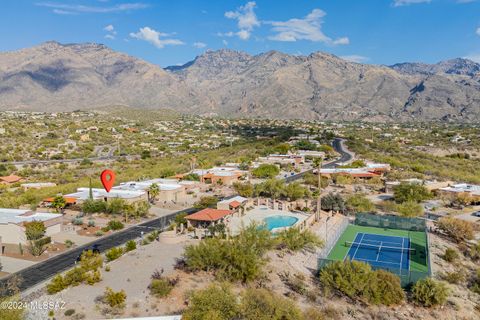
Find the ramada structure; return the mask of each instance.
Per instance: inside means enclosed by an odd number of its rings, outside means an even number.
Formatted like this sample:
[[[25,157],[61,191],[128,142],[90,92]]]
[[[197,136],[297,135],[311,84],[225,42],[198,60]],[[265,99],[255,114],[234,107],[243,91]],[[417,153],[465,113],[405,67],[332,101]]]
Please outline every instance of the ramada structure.
[[[228,218],[232,215],[233,211],[229,210],[208,208],[202,210],[187,216],[186,218],[189,227],[193,227],[199,229],[206,229],[211,226],[221,223],[228,223]]]

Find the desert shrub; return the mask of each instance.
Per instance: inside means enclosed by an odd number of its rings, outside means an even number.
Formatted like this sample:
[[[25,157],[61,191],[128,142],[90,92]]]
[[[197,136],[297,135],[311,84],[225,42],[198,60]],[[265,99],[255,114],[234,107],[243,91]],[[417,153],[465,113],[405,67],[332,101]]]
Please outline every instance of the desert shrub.
[[[74,244],[74,242],[68,239],[64,241],[66,242],[64,243],[67,248],[71,248]]]
[[[234,182],[233,185],[234,188],[237,193],[241,196],[245,197],[249,197],[253,196],[254,189],[253,185],[249,182],[245,183],[238,182]]]
[[[473,223],[463,220],[457,219],[453,217],[448,217],[443,217],[438,220],[437,227],[451,239],[456,242],[460,242],[473,239],[474,233]]]
[[[449,262],[453,262],[457,260],[459,258],[459,254],[455,249],[451,248],[447,248],[445,251],[445,252],[442,257],[445,261]]]
[[[67,272],[66,273],[64,277],[64,281],[67,286],[76,286],[83,282],[85,278],[85,273],[84,269],[79,267],[75,267]]]
[[[109,201],[106,206],[106,210],[105,211],[110,214],[117,215],[115,214],[120,214],[123,212],[126,205],[126,201],[122,199],[118,198],[117,198]]]
[[[126,242],[125,248],[125,252],[128,252],[136,249],[136,242],[134,240],[130,240]]]
[[[304,319],[313,320],[325,320],[326,318],[323,312],[317,308],[311,307],[304,311],[303,316]]]
[[[96,253],[95,253],[91,250],[89,250],[82,253],[80,264],[81,267],[85,272],[90,271],[94,271],[101,267],[103,263],[103,258],[100,254]]]
[[[104,232],[100,230],[95,232],[95,236],[100,237],[104,235]]]
[[[212,284],[205,289],[194,292],[189,296],[189,305],[182,315],[182,319],[187,320],[200,320],[207,319],[224,320],[235,319],[238,313],[237,297],[226,284],[219,285],[215,284]]]
[[[274,242],[269,231],[264,229],[258,228],[258,225],[253,224],[242,230],[238,236],[233,238],[224,240],[216,238],[203,239],[199,244],[186,246],[183,256],[187,270],[194,271],[200,270],[209,271],[214,271],[216,276],[220,279],[247,282],[257,278],[261,272],[261,268],[265,262],[262,258],[263,254],[269,249],[273,247]]]
[[[375,210],[375,206],[372,201],[367,198],[366,198],[364,194],[357,193],[352,195],[347,198],[346,202],[346,206],[348,210],[356,212],[371,212]]]
[[[480,269],[477,269],[474,275],[471,280],[471,282],[469,285],[470,290],[478,294],[480,294]]]
[[[85,282],[90,285],[92,285],[96,283],[101,281],[101,275],[99,270],[94,270],[96,271],[89,271],[89,272],[85,274]]]
[[[93,220],[89,220],[87,224],[88,227],[94,227],[95,225],[95,221]]]
[[[161,278],[163,279],[152,279],[152,280],[149,286],[150,293],[158,297],[165,297],[170,293],[173,288],[173,287],[169,280],[165,278]]]
[[[322,198],[321,206],[322,210],[331,211],[336,211],[343,212],[345,209],[345,202],[339,193],[330,193],[323,197]]]
[[[353,299],[359,299],[374,304],[381,304],[388,305],[397,304],[404,300],[405,296],[400,284],[399,278],[392,274],[383,270],[373,271],[370,265],[362,262],[354,261],[339,261],[326,265],[320,272],[320,281],[324,287],[326,293],[335,290]]]
[[[323,241],[316,236],[312,231],[308,230],[301,231],[300,228],[292,227],[284,230],[277,234],[277,238],[280,247],[284,247],[292,251],[298,251],[304,249],[311,249],[323,246]]]
[[[72,220],[72,224],[77,225],[83,225],[83,219],[79,218],[75,218],[73,219]]]
[[[112,230],[119,230],[124,228],[124,224],[121,222],[117,220],[112,220],[108,222],[107,226]]]
[[[291,276],[288,272],[284,272],[286,273],[280,274],[280,278],[285,284],[289,289],[299,294],[303,295],[307,294],[307,286],[304,281],[306,279],[300,275],[295,275]]]
[[[25,319],[25,309],[21,307],[13,307],[16,303],[18,306],[18,301],[22,301],[20,300],[21,298],[17,295],[13,295],[15,296],[0,296],[0,305],[2,306],[0,314],[0,319],[5,320],[14,320]]]
[[[427,278],[418,281],[412,288],[412,299],[419,304],[426,307],[429,307],[437,305],[443,305],[446,301],[449,294],[449,290],[443,283],[436,281],[431,278]]]
[[[121,290],[116,292],[111,289],[111,288],[107,287],[104,292],[103,299],[104,303],[108,305],[113,308],[121,308],[125,307],[126,295],[125,291]]]
[[[105,253],[105,255],[107,259],[107,261],[112,261],[118,259],[124,252],[123,248],[119,247],[115,247],[113,248],[112,248]]]
[[[105,212],[107,207],[107,203],[102,200],[98,200],[86,199],[82,205],[82,211],[86,213],[96,213]]]
[[[277,295],[270,291],[262,288],[258,289],[252,288],[248,288],[243,294],[241,299],[240,308],[241,319],[250,320],[291,320],[302,319],[302,314],[298,307],[290,300]]]
[[[54,294],[63,290],[69,286],[65,283],[65,282],[62,275],[58,274],[52,279],[50,283],[48,283],[46,287],[47,289],[47,293],[50,294]]]
[[[423,215],[424,211],[424,209],[422,205],[421,204],[411,200],[410,200],[403,202],[395,206],[395,210],[403,216],[408,217],[417,217]]]
[[[456,271],[452,272],[447,272],[443,274],[442,275],[442,279],[452,284],[459,284],[465,281],[465,275],[463,271]]]
[[[71,316],[76,313],[75,309],[67,309],[64,313],[65,316]]]

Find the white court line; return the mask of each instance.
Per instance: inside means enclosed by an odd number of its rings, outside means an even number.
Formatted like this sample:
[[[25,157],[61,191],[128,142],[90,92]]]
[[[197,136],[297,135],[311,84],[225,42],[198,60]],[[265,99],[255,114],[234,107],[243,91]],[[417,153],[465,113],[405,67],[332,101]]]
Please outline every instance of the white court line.
[[[382,244],[382,242],[380,242],[380,243],[377,254],[376,260],[378,263],[379,256],[381,252]]]
[[[345,261],[349,255],[349,253],[351,248],[350,246],[349,251],[348,249],[345,255],[343,261]],[[358,232],[355,234],[354,241],[355,241],[355,240],[357,237],[359,233]],[[352,242],[354,243],[356,242],[354,242]],[[353,258],[352,259],[353,261]]]
[[[406,238],[402,238],[402,249],[400,263],[400,270],[402,269],[402,265],[404,264],[402,264],[403,260],[404,250],[403,252],[404,246],[404,239]]]
[[[359,245],[357,245],[357,247],[352,258],[352,260],[355,260],[355,257],[359,247],[361,246]],[[365,234],[366,233],[363,233],[359,243],[360,245],[362,241]]]

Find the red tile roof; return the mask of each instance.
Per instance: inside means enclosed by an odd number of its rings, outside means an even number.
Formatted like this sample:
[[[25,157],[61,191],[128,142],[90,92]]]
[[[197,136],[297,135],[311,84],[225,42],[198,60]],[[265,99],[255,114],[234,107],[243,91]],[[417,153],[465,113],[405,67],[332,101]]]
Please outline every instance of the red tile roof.
[[[207,208],[200,211],[185,217],[187,220],[206,221],[216,221],[232,213],[230,210],[223,210],[217,209]]]
[[[10,175],[8,176],[4,176],[0,177],[0,180],[7,183],[14,183],[19,181],[22,180],[22,177],[14,175]]]
[[[230,203],[229,204],[230,207],[235,208],[239,207],[241,204],[241,203],[235,200]]]

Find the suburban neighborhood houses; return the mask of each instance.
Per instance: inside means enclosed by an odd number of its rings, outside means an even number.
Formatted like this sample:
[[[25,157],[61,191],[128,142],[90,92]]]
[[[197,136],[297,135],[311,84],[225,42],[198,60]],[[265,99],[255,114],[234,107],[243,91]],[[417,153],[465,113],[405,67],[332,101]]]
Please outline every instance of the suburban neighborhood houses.
[[[2,286],[11,286],[14,280],[24,298],[39,302],[62,297],[76,313],[89,319],[137,314],[142,316],[181,315],[188,304],[185,298],[193,288],[204,290],[221,279],[228,281],[235,290],[243,290],[244,286],[265,281],[267,288],[279,288],[298,301],[305,304],[326,299],[318,290],[318,275],[351,261],[393,274],[391,285],[401,290],[428,281],[448,284],[451,298],[467,290],[472,294],[458,302],[466,319],[475,312],[478,299],[475,287],[475,249],[479,242],[480,183],[475,174],[458,174],[466,161],[475,166],[477,160],[457,160],[456,155],[437,156],[437,165],[428,168],[411,162],[409,156],[402,153],[391,154],[392,148],[380,146],[393,144],[402,150],[411,150],[414,140],[417,148],[425,148],[420,137],[435,135],[430,127],[419,133],[409,127],[395,126],[377,130],[377,125],[287,121],[206,119],[154,120],[143,125],[118,118],[115,126],[94,118],[103,116],[93,114],[84,118],[85,123],[70,143],[72,149],[102,138],[94,136],[122,132],[122,139],[130,139],[128,145],[92,146],[97,156],[78,159],[65,157],[43,161],[6,161],[0,169],[4,172],[0,194],[0,257]],[[464,257],[465,263],[461,268],[466,279],[451,283],[446,276],[458,268],[443,258],[451,250]],[[114,308],[103,301],[97,309],[88,291],[101,296],[111,291],[125,293],[125,301]],[[108,192],[100,183],[100,174],[106,168],[117,173],[112,187]],[[351,306],[343,298],[341,289],[336,289],[339,295],[332,299],[339,314]],[[35,310],[30,315],[46,318],[50,310]],[[391,315],[397,312],[384,301],[382,312]],[[452,317],[459,310],[443,305],[445,314]],[[56,310],[55,319],[71,319],[67,313]],[[416,308],[421,316],[430,317],[430,308]],[[205,123],[216,124],[219,134],[213,135]],[[374,313],[372,306],[365,309],[354,305],[356,312]],[[48,122],[52,115],[37,114],[38,118]],[[67,115],[59,114],[54,119],[67,119]],[[96,265],[87,271],[83,265]],[[82,141],[87,132],[91,139]],[[192,139],[196,134],[206,139]],[[370,255],[374,245],[375,257]]]

